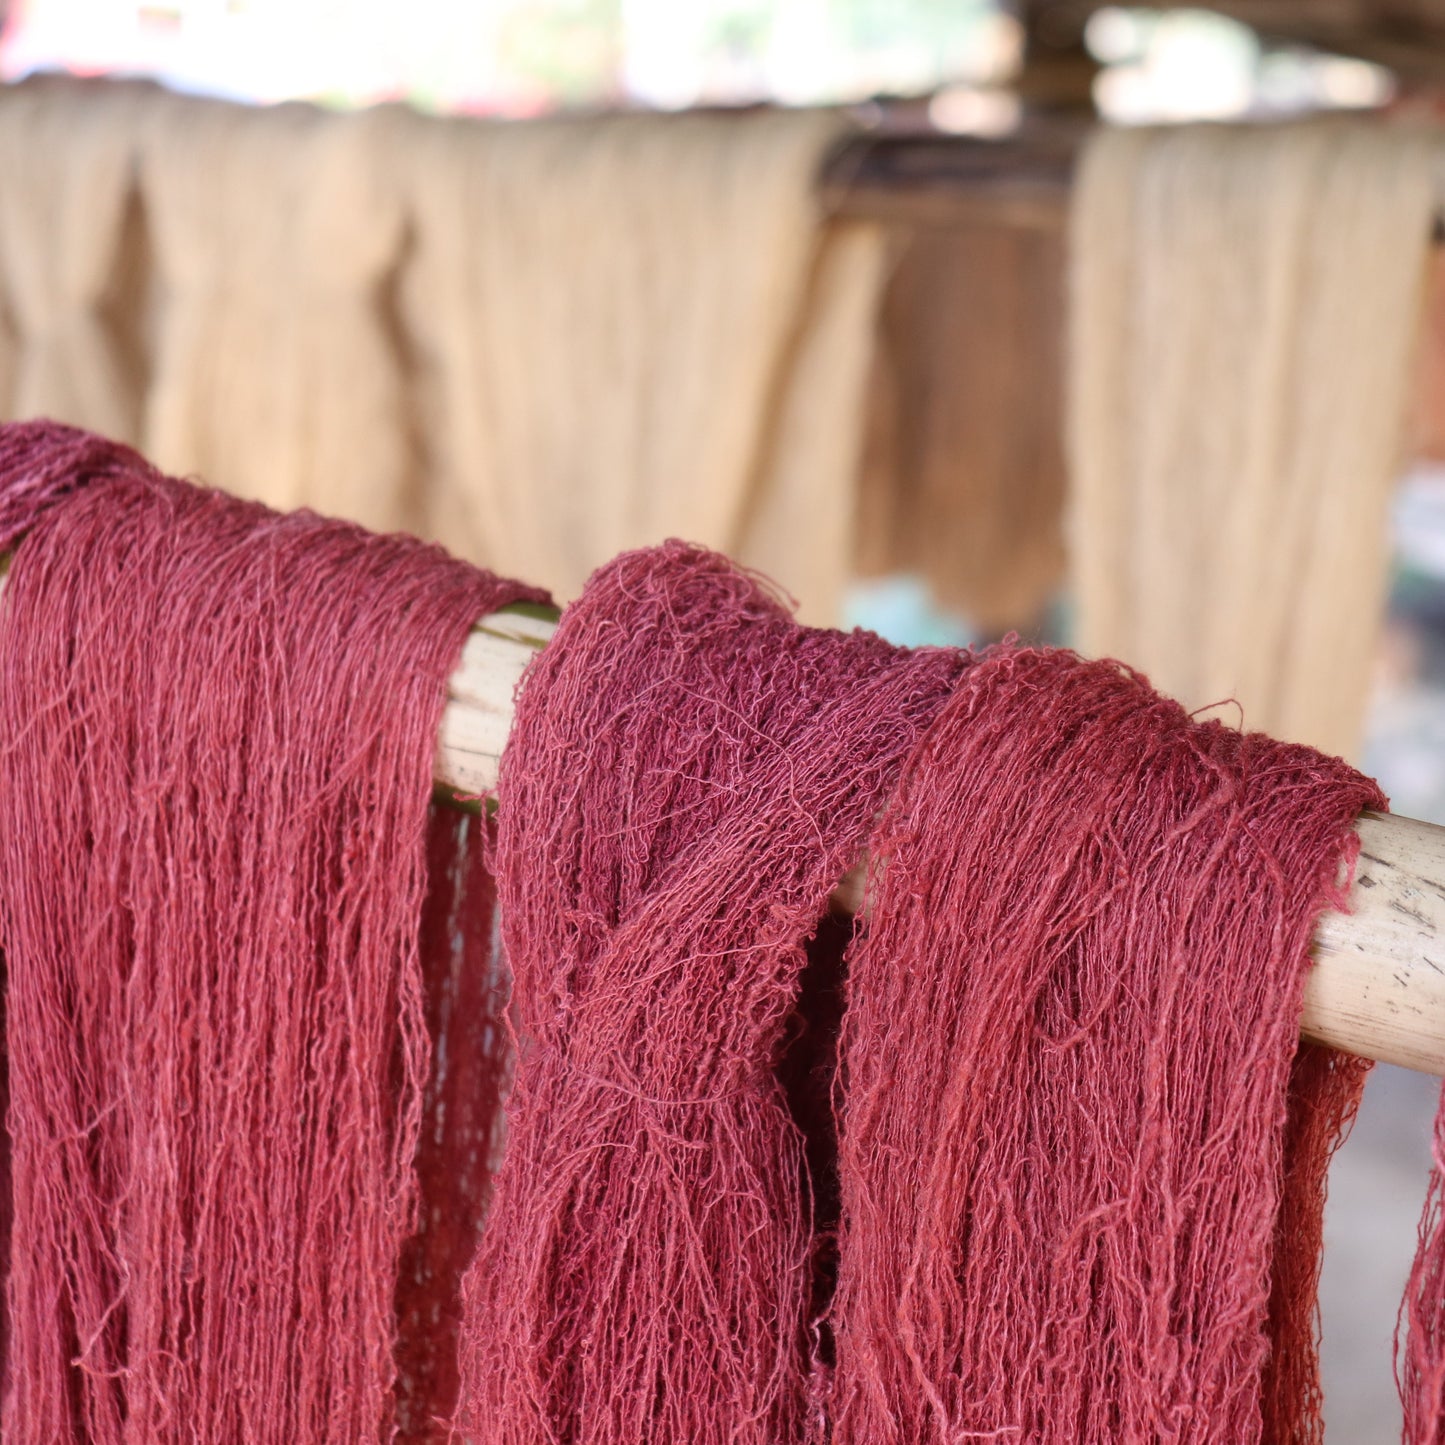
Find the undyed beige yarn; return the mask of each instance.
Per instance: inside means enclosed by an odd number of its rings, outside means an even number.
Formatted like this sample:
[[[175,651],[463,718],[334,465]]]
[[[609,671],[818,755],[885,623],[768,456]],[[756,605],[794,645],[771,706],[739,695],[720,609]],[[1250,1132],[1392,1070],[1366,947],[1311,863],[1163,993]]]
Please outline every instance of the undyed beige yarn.
[[[0,418],[47,417],[89,427],[121,440],[135,441],[143,380],[124,360],[107,315],[107,302],[114,299],[123,224],[134,186],[133,118],[142,93],[139,87],[48,78],[0,89],[0,359]]]
[[[395,107],[347,116],[297,104],[257,109],[126,85],[41,82],[0,93],[0,403],[13,415],[49,414],[139,444],[158,465],[284,509],[305,505],[382,529],[414,529],[477,561],[535,579],[570,598],[594,567],[620,551],[675,535],[718,547],[777,576],[813,621],[836,621],[854,547],[854,491],[882,265],[882,236],[874,226],[826,223],[816,204],[817,173],[844,124],[830,112],[771,112],[559,119],[515,124],[426,119]],[[121,275],[121,229],[133,201],[142,279]],[[133,282],[130,310],[107,311],[116,285]]]
[[[731,549],[742,561],[787,584],[797,595],[806,621],[836,623],[855,548],[856,485],[886,248],[882,232],[874,225],[854,222],[830,224],[822,238],[814,280],[802,307],[796,334],[777,394],[776,422],[767,434],[752,496]]]
[[[1280,125],[1099,132],[1084,156],[1072,214],[1072,333],[1069,371],[1072,559],[1080,645],[1088,654],[1119,656],[1192,707],[1237,698],[1246,726],[1350,756],[1358,751],[1375,643],[1386,597],[1388,501],[1398,470],[1435,193],[1437,142],[1422,134],[1364,121],[1325,120]]]
[[[397,352],[382,312],[382,287],[398,260],[403,232],[399,196],[390,181],[376,114],[337,115],[296,104],[257,109],[169,95],[152,108],[142,141],[141,184],[155,252],[159,318],[155,377],[147,404],[145,444],[150,457],[167,470],[200,474],[213,484],[282,509],[304,505],[385,531],[410,524],[408,427]]]
[[[593,567],[623,550],[675,535],[766,564],[814,619],[833,621],[848,566],[860,407],[878,282],[879,242],[871,233],[843,232],[823,246],[815,194],[818,169],[841,124],[829,113],[759,113],[743,115],[629,116],[506,124],[413,120],[410,194],[415,249],[406,273],[404,316],[417,348],[431,479],[430,530],[450,549],[574,596]]]

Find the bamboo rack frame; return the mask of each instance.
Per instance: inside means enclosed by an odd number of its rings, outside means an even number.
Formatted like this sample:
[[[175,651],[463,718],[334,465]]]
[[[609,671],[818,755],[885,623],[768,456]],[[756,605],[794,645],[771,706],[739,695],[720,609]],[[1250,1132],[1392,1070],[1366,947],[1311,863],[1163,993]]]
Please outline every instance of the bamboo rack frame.
[[[1328,912],[1316,930],[1314,966],[1307,982],[1301,1028],[1303,1036],[1365,1057],[1445,1076],[1445,828],[1401,817],[1365,815],[1358,825],[1362,846],[1351,895],[1351,913]],[[544,609],[521,606],[484,618],[473,629],[451,681],[440,734],[435,774],[440,785],[469,795],[493,790],[511,722],[514,694],[529,661],[550,640],[556,623]],[[851,878],[834,895],[835,903],[852,912],[861,903],[861,879]]]

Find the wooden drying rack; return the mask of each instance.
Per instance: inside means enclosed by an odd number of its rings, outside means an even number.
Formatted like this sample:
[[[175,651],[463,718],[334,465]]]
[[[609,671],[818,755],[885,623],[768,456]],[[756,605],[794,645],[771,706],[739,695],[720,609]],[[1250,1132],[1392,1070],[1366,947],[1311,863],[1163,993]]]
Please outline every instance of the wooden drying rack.
[[[1076,161],[1092,124],[1075,116],[1027,117],[1016,134],[997,139],[893,131],[867,132],[850,137],[825,163],[818,187],[824,211],[835,217],[903,226],[977,224],[1059,232],[1065,229]]]
[[[1366,1057],[1445,1076],[1445,828],[1397,817],[1365,815],[1358,824],[1362,847],[1351,896],[1352,913],[1327,913],[1315,933],[1316,964],[1307,983],[1301,1029],[1304,1036]],[[439,739],[435,778],[443,786],[472,796],[492,791],[511,724],[514,694],[529,661],[551,638],[556,624],[550,611],[525,604],[482,619],[470,634],[459,666],[452,676]],[[858,906],[861,891],[855,879],[837,892],[834,900],[851,911]]]

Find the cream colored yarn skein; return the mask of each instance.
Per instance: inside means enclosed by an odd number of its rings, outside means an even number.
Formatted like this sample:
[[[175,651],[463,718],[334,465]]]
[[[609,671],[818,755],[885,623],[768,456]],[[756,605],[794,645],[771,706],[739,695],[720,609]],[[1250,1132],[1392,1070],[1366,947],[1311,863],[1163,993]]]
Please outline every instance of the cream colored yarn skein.
[[[773,569],[813,617],[832,621],[849,556],[827,511],[851,512],[858,410],[858,317],[871,317],[878,277],[863,242],[848,238],[834,260],[821,259],[815,179],[841,124],[828,113],[777,113],[737,115],[631,116],[506,124],[413,120],[411,194],[416,247],[404,290],[405,321],[419,351],[426,437],[433,438],[431,532],[452,550],[575,596],[590,570],[619,551],[677,535],[754,558],[746,521],[777,509],[823,519],[768,550]],[[810,325],[845,343],[846,353],[824,359],[807,338]],[[809,296],[843,309],[827,319],[804,316]],[[789,399],[789,389],[806,376],[807,400]],[[785,505],[772,491],[777,486],[799,501]]]
[[[134,182],[134,118],[139,92],[135,87],[47,78],[0,90],[0,295],[9,318],[0,318],[0,417],[11,419],[42,416],[87,427],[124,441],[136,440],[139,382],[122,366],[102,310],[116,276],[122,224]]]
[[[1435,191],[1437,140],[1375,122],[1328,120],[1280,125],[1099,132],[1085,154],[1074,200],[1069,371],[1072,555],[1081,650],[1120,657],[1193,708],[1237,698],[1246,726],[1348,756],[1358,752],[1374,647],[1386,597],[1388,501],[1399,467]]]
[[[386,182],[378,119],[369,113],[334,114],[299,105],[255,108],[170,96],[153,108],[142,146],[142,185],[158,259],[160,322],[156,374],[146,413],[146,449],[159,466],[198,474],[218,486],[282,509],[307,506],[385,531],[411,522],[406,417],[398,360],[381,316],[380,288],[400,254],[402,222],[398,196]]]
[[[800,312],[798,329],[777,393],[775,423],[765,441],[752,498],[731,549],[746,564],[784,582],[798,597],[803,621],[836,625],[855,550],[856,482],[861,461],[867,385],[870,378],[887,247],[881,228],[867,223],[834,223],[824,233],[812,284]]]

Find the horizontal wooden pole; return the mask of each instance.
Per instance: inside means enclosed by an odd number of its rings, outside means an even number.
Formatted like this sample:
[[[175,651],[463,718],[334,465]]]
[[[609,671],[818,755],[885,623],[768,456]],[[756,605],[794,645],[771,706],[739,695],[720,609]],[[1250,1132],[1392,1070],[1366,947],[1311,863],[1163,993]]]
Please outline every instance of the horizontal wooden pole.
[[[1315,936],[1316,963],[1307,982],[1301,1029],[1303,1036],[1359,1055],[1445,1076],[1445,828],[1400,817],[1367,815],[1358,824],[1362,845],[1348,913],[1328,912]],[[529,661],[549,640],[556,624],[536,609],[500,613],[483,619],[471,634],[449,686],[435,773],[440,784],[468,794],[484,794],[495,788],[498,767],[510,727],[514,694]],[[861,880],[846,880],[834,901],[852,912],[861,900]]]
[[[1066,224],[1076,158],[1091,126],[1085,117],[1052,121],[1030,121],[1020,135],[999,139],[933,134],[861,133],[840,146],[826,162],[819,182],[824,211],[841,218],[905,226],[998,226],[1061,232]]]
[[[871,221],[898,227],[978,227],[1063,232],[1067,226],[1078,158],[1095,123],[1089,116],[1029,117],[1016,135],[994,138],[928,133],[865,133],[851,138],[826,159],[819,181],[820,198],[827,214],[849,220]],[[1445,188],[1443,184],[1437,199],[1435,244],[1439,248],[1445,235]]]

